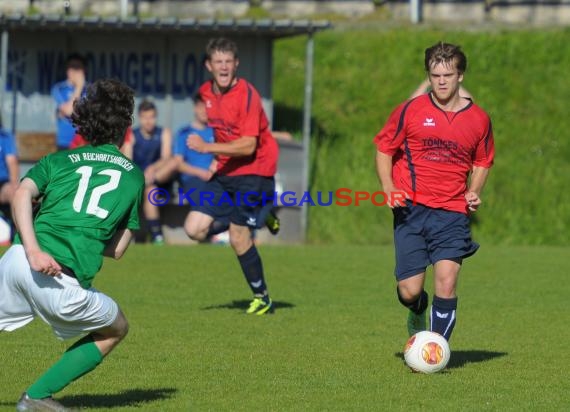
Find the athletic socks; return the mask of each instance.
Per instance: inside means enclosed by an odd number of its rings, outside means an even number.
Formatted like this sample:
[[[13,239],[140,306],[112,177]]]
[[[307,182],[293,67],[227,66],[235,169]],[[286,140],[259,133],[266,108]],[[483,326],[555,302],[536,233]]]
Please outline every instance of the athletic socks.
[[[441,334],[445,339],[449,341],[451,335],[455,325],[456,321],[457,297],[448,299],[441,298],[434,295],[431,310],[431,323],[430,327],[431,331]]]
[[[230,224],[229,220],[215,220],[210,226],[207,236],[208,237],[210,237],[224,232],[228,230],[230,225]]]
[[[432,303],[430,318],[431,319],[430,330],[441,334],[445,339],[449,341],[451,335],[455,325],[456,321],[457,297],[448,299],[441,298],[434,295]],[[409,309],[416,314],[422,314],[426,309],[428,305],[428,294],[424,289],[419,297],[413,302],[404,302],[397,288],[398,298],[401,304]]]
[[[415,301],[411,302],[407,302],[403,300],[400,294],[398,286],[397,289],[397,293],[398,299],[402,305],[406,307],[416,314],[419,315],[423,313],[427,309],[429,296],[425,290],[422,290],[421,294]]]
[[[160,236],[162,238],[163,235],[162,232],[161,224],[159,219],[153,219],[147,221],[148,226],[151,236],[153,240]]]
[[[26,392],[31,399],[39,399],[48,397],[60,391],[72,382],[87,373],[93,370],[102,361],[103,357],[97,346],[95,344],[91,335],[88,335],[78,341],[67,350],[60,359],[37,380]]]
[[[262,261],[254,244],[248,251],[238,257],[239,262],[247,282],[255,296],[267,296],[267,287],[264,279]]]

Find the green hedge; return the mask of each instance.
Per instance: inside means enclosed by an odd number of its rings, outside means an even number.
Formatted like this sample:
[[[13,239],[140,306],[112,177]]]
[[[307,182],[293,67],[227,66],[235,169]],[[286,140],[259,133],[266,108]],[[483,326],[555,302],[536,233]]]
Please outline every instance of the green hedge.
[[[423,78],[423,50],[439,40],[461,44],[468,57],[468,67],[463,84],[492,118],[496,143],[496,161],[482,197],[484,203],[473,223],[474,237],[485,242],[508,244],[570,244],[570,198],[566,182],[570,177],[570,43],[570,31],[564,29],[541,31],[449,32],[408,28],[383,31],[329,31],[315,36],[315,55],[311,191],[333,191],[341,187],[370,191],[379,190],[374,167],[375,149],[371,141],[395,106],[409,96]],[[369,203],[358,207],[311,207],[309,238],[314,243],[391,243],[391,213],[387,207],[375,207]],[[288,129],[299,136],[303,100],[304,50],[306,38],[279,40],[274,47],[274,90],[276,127]]]

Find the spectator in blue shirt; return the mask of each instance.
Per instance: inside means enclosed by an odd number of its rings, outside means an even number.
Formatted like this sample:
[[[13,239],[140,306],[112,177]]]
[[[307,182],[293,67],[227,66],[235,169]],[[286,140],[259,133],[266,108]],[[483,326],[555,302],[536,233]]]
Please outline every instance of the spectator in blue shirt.
[[[3,129],[0,123],[0,204],[11,204],[12,199],[19,182],[19,165],[14,137],[11,133]]]
[[[66,65],[66,80],[57,83],[52,87],[51,94],[56,103],[57,132],[56,137],[58,150],[67,150],[75,134],[75,129],[71,122],[70,116],[73,111],[73,102],[78,99],[84,94],[86,81],[85,78],[85,60],[80,54],[72,54],[67,58]]]
[[[188,147],[187,142],[188,136],[192,134],[199,134],[205,142],[210,143],[214,142],[214,138],[213,129],[207,125],[206,105],[199,94],[194,97],[194,118],[193,122],[180,128],[177,134],[173,150],[174,156],[178,163],[178,171],[180,174],[180,181],[182,189],[186,192],[194,188],[196,194],[201,190],[203,183],[211,178],[214,168],[214,155],[204,153],[200,153]]]
[[[206,183],[212,176],[216,169],[216,161],[214,155],[207,153],[201,153],[189,148],[187,144],[188,136],[192,134],[198,134],[206,143],[214,143],[214,133],[212,128],[207,125],[208,121],[206,109],[206,105],[200,94],[196,94],[193,100],[194,104],[194,118],[191,124],[183,126],[179,129],[174,142],[173,153],[178,165],[179,179],[181,187],[185,195],[191,199],[196,205],[200,205],[200,193],[203,189]],[[214,242],[217,235],[226,231],[229,227],[229,219],[217,220],[211,225],[211,232],[208,237]]]

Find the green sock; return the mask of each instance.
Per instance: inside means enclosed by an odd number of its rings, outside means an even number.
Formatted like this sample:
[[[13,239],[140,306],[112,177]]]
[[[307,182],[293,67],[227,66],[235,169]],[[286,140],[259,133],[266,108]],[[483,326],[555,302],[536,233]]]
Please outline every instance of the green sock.
[[[95,344],[91,334],[78,341],[67,350],[60,359],[49,369],[26,391],[29,397],[33,399],[39,399],[47,397],[61,390],[75,380],[94,369],[102,361],[103,357],[101,353]]]

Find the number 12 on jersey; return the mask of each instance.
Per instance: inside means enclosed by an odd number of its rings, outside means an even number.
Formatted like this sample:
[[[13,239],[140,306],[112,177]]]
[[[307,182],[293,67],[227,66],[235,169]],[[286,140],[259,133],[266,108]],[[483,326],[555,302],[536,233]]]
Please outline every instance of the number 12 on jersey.
[[[114,190],[118,187],[121,176],[121,172],[113,169],[105,169],[97,173],[97,175],[105,175],[110,177],[110,180],[106,183],[92,188],[85,212],[88,214],[97,216],[99,218],[104,219],[108,216],[109,211],[100,207],[99,202],[101,198],[104,194]],[[89,188],[89,184],[93,169],[91,166],[82,166],[75,171],[81,175],[76,195],[75,195],[73,203],[73,208],[75,212],[80,213],[83,207],[83,204]]]

